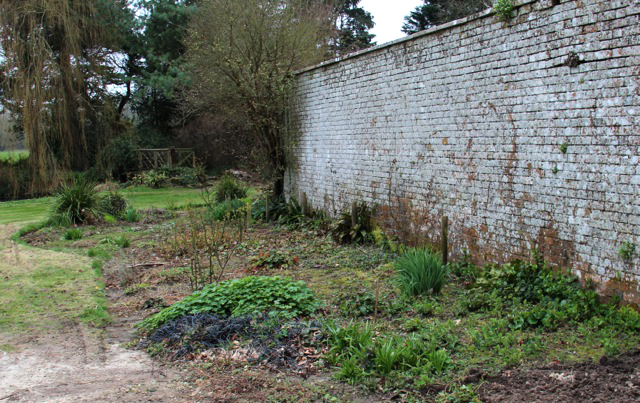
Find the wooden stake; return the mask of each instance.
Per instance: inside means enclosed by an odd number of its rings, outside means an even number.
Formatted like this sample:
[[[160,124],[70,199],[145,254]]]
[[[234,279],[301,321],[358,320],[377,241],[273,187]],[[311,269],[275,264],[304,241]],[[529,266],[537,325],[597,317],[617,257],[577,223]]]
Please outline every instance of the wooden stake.
[[[441,238],[441,243],[442,259],[443,265],[446,265],[448,261],[448,219],[447,215],[442,217]]]
[[[356,222],[357,208],[357,204],[354,200],[354,202],[352,202],[351,210],[351,214],[352,228],[356,226],[357,220]]]
[[[302,212],[305,217],[309,216],[308,201],[306,192],[303,192],[302,195]]]

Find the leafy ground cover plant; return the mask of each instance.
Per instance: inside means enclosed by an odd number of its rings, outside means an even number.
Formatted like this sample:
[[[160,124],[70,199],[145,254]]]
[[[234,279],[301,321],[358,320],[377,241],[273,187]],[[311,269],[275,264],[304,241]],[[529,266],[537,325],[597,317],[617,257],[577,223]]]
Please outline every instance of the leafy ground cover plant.
[[[313,293],[304,282],[277,276],[272,277],[264,276],[250,276],[209,285],[147,319],[140,323],[139,328],[146,332],[152,331],[168,321],[184,315],[203,313],[215,314],[223,317],[259,314],[265,312],[274,312],[281,316],[291,318],[312,314],[318,307],[318,302]]]
[[[410,249],[397,259],[395,263],[398,284],[403,293],[408,296],[426,295],[430,293],[439,294],[445,282],[446,276],[446,267],[442,264],[442,260],[439,254],[424,248],[417,248],[415,249]]]

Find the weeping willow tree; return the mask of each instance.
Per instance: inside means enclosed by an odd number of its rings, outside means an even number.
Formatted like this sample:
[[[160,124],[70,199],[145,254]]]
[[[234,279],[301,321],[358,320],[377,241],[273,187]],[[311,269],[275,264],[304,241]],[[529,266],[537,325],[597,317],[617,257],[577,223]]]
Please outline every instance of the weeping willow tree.
[[[109,125],[111,110],[105,100],[106,86],[112,73],[108,59],[114,57],[113,49],[117,39],[114,30],[118,6],[122,7],[126,2],[113,0],[0,0],[0,35],[3,99],[5,106],[16,116],[30,151],[29,162],[31,173],[31,193],[41,193],[49,189],[60,173],[66,169],[83,170],[89,168],[91,148],[97,140],[88,136],[88,132],[104,131]]]

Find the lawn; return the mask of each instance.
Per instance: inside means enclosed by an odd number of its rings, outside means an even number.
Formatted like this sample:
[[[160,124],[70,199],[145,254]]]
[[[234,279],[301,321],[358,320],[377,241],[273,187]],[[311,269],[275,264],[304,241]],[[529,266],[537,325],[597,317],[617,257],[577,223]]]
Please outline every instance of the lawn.
[[[156,189],[141,187],[129,187],[120,191],[136,209],[145,209],[155,207],[160,208],[175,207],[173,208],[183,207],[189,204],[197,204],[202,203],[201,191],[199,189],[183,188],[164,188]],[[52,200],[51,196],[43,198],[5,202],[0,202],[0,225],[14,223],[26,223],[39,221],[45,218]]]

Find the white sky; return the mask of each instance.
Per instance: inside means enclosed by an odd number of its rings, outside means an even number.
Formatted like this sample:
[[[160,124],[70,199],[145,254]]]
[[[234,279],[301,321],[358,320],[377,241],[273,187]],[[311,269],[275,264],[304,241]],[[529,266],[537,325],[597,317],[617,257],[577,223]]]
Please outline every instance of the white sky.
[[[387,42],[406,36],[401,30],[404,21],[404,17],[416,8],[415,7],[423,4],[423,0],[361,0],[358,6],[362,7],[373,15],[375,26],[370,32],[376,35],[374,39],[380,44]]]

